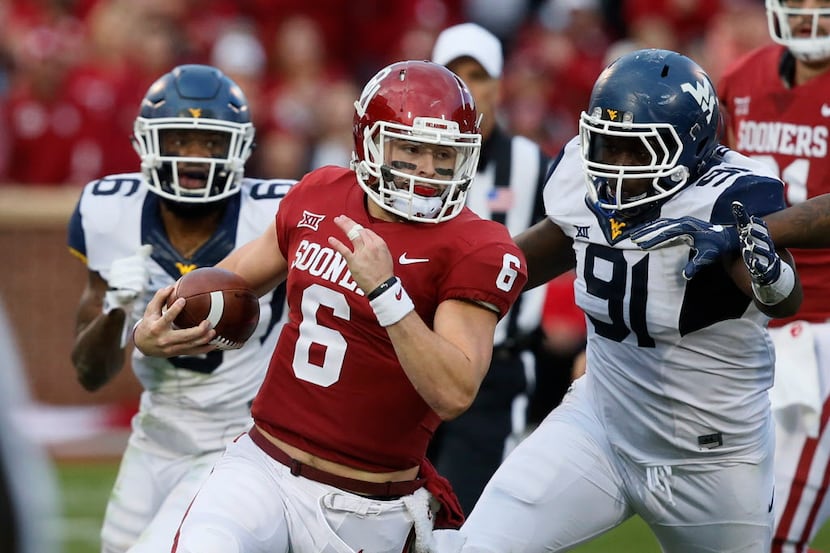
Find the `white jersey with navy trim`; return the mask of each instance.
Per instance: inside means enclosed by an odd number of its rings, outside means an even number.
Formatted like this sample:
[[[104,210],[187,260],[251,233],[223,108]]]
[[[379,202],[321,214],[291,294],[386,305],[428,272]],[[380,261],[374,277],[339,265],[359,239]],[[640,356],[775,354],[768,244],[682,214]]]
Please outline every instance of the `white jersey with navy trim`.
[[[167,453],[192,454],[221,449],[250,424],[249,406],[261,383],[285,316],[283,286],[260,298],[260,318],[258,327],[245,346],[238,350],[211,352],[202,356],[166,358],[147,357],[134,348],[131,365],[143,388],[139,413],[134,419],[132,442],[146,450]],[[257,237],[273,224],[278,205],[294,181],[244,179],[240,193],[230,198],[225,215],[214,235],[189,259],[184,258],[170,245],[159,215],[159,197],[149,191],[140,173],[107,176],[86,185],[69,223],[69,246],[87,260],[88,269],[99,273],[106,281],[112,261],[134,255],[140,244],[152,244],[153,252],[149,263],[150,285],[133,310],[134,321],[139,317],[156,291],[175,282],[179,277],[195,268],[214,265],[234,249]]]
[[[577,262],[576,301],[586,314],[589,335],[587,351],[590,386],[597,401],[595,408],[613,447],[641,464],[674,464],[729,459],[757,462],[772,443],[768,390],[773,380],[773,353],[766,327],[768,318],[756,308],[749,297],[739,291],[719,263],[706,268],[689,282],[680,273],[690,257],[690,247],[682,244],[644,252],[629,240],[627,222],[600,215],[588,204],[578,138],[567,144],[544,191],[548,217],[573,239]],[[724,224],[732,223],[731,200],[740,199],[751,213],[761,215],[784,208],[782,183],[762,165],[725,148],[719,148],[714,160],[703,175],[665,203],[658,216],[670,219],[689,216]]]

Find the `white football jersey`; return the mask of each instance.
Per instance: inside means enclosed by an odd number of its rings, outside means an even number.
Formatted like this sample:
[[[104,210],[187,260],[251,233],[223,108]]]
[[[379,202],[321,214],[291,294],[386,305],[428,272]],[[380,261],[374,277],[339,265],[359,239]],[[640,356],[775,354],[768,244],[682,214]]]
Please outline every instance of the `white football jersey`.
[[[769,319],[735,285],[720,264],[709,265],[688,282],[680,273],[690,258],[690,247],[684,243],[644,252],[627,237],[631,229],[626,221],[598,213],[586,200],[586,183],[579,153],[579,140],[569,142],[545,189],[546,214],[574,241],[577,262],[576,301],[586,314],[589,336],[587,349],[589,380],[596,402],[595,408],[614,448],[641,464],[695,463],[722,458],[758,461],[771,439],[768,390],[773,381],[773,350],[766,328]],[[783,185],[762,165],[723,147],[703,175],[665,203],[658,216],[671,219],[687,216],[732,225],[731,202],[739,198],[750,213],[761,215],[783,208]]]
[[[147,357],[134,348],[132,356],[132,367],[143,388],[139,413],[134,419],[131,441],[143,449],[163,453],[193,454],[223,449],[228,442],[250,426],[250,404],[261,383],[286,314],[284,287],[280,287],[260,299],[260,324],[245,346],[238,350],[211,352],[205,355],[162,358]],[[184,258],[170,245],[159,214],[159,197],[149,191],[140,172],[108,176],[86,184],[69,225],[69,247],[87,263],[89,270],[98,272],[106,281],[112,261],[134,255],[141,244],[152,244],[149,288],[133,309],[133,324],[156,291],[175,282],[180,276],[198,267],[213,266],[236,248],[257,237],[272,225],[281,199],[294,181],[244,179],[240,193],[230,198],[222,221],[213,236],[189,259]]]

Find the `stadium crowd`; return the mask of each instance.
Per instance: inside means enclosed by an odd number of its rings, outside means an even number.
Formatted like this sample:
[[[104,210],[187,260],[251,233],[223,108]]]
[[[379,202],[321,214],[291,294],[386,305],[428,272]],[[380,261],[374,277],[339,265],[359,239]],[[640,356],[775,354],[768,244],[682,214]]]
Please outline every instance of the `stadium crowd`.
[[[246,90],[258,132],[258,146],[248,166],[250,175],[294,179],[321,165],[348,161],[352,146],[351,113],[359,85],[382,65],[401,59],[428,59],[436,35],[446,26],[465,21],[479,22],[502,39],[506,56],[500,117],[509,132],[533,138],[552,156],[575,131],[579,112],[587,100],[594,79],[609,58],[635,47],[661,47],[692,55],[716,81],[724,63],[768,40],[761,0],[627,0],[623,2],[600,0],[408,0],[388,3],[380,0],[246,1],[216,0],[6,0],[0,3],[0,22],[5,30],[0,40],[0,117],[6,130],[0,138],[0,183],[80,186],[99,175],[132,170],[136,157],[128,142],[137,105],[150,83],[160,74],[181,63],[209,63],[222,69]]]

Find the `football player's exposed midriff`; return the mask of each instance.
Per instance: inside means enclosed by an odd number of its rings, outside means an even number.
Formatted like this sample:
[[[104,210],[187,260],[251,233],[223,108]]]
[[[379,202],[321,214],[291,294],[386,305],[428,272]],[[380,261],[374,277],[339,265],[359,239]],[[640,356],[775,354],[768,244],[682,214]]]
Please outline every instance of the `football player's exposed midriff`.
[[[418,478],[419,467],[415,466],[407,469],[389,472],[370,472],[327,460],[291,445],[271,435],[261,427],[256,426],[258,433],[293,459],[304,465],[307,465],[328,473],[356,480],[379,483],[409,481]]]

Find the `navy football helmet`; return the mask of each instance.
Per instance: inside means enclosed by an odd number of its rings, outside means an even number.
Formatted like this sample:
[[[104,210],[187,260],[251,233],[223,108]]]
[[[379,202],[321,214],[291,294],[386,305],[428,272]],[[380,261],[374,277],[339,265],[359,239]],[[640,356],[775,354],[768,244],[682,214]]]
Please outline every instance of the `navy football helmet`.
[[[134,128],[133,144],[141,159],[141,169],[151,190],[162,197],[175,202],[198,203],[212,202],[226,198],[238,192],[244,171],[244,165],[252,151],[255,131],[252,125],[247,101],[241,89],[217,68],[204,65],[183,65],[175,68],[152,84],[144,98]],[[164,150],[165,135],[187,131],[205,131],[207,140],[216,141],[215,137],[220,136],[220,153],[211,152],[210,157],[185,156]]]
[[[587,180],[588,196],[594,206],[610,215],[623,218],[639,217],[651,212],[697,177],[712,156],[719,142],[720,115],[717,96],[709,76],[691,59],[675,52],[655,49],[634,51],[619,58],[604,69],[594,85],[588,110],[580,115],[581,154]]]

